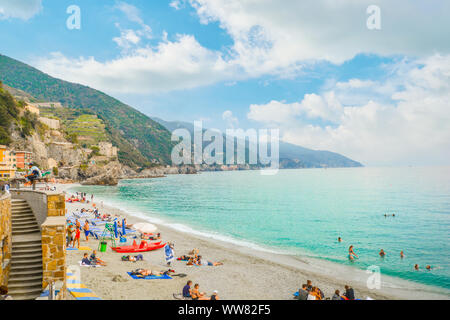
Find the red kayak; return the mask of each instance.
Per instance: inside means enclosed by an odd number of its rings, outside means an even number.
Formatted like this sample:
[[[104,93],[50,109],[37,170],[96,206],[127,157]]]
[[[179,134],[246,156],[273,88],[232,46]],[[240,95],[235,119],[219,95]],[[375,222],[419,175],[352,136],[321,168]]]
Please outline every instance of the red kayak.
[[[139,246],[137,244],[135,240],[134,241],[132,246],[112,247],[111,249],[119,253],[130,253],[143,252],[150,251],[162,248],[167,244],[165,243],[161,244],[161,241],[154,243],[148,243],[144,240],[142,240]]]

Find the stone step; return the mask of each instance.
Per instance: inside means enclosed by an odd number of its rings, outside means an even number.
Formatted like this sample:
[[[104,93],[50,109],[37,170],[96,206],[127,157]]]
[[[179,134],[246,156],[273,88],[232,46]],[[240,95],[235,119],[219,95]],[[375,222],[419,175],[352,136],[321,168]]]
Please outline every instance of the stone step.
[[[15,205],[11,206],[11,209],[16,211],[25,210],[29,210],[32,208],[27,204],[23,204],[25,205]]]
[[[41,274],[37,274],[21,275],[15,275],[15,276],[11,278],[11,275],[8,283],[8,287],[10,287],[12,285],[19,283],[32,283],[38,281],[42,283],[42,272]]]
[[[15,277],[28,276],[38,276],[42,277],[42,269],[40,268],[30,268],[30,270],[26,270],[24,271],[20,269],[16,269],[10,272],[10,276],[9,274],[10,279],[14,279]]]
[[[12,226],[13,228],[16,227],[27,226],[25,225],[35,226],[39,227],[39,226],[36,221],[30,220],[26,220],[24,221],[16,221],[12,222]]]
[[[11,199],[11,202],[14,203],[21,203],[26,202],[24,203],[28,202],[24,199],[16,198]]]
[[[12,291],[17,288],[18,289],[31,289],[35,288],[42,289],[42,280],[40,279],[36,280],[34,280],[24,281],[16,283],[10,283],[12,282],[8,281],[8,291]]]
[[[15,217],[11,219],[11,222],[15,222],[30,221],[36,221],[36,218],[33,216],[22,216],[20,217]]]
[[[19,211],[15,212],[12,212],[12,216],[11,216],[12,218],[29,217],[35,217],[32,211]]]
[[[34,250],[36,251],[28,252],[16,252],[18,251],[12,252],[12,261],[21,261],[25,259],[40,258],[42,258],[42,251],[40,250]]]
[[[11,273],[22,272],[38,272],[42,273],[42,262],[38,262],[40,263],[25,264],[24,266],[23,264],[19,265],[12,265],[10,271]]]
[[[12,246],[13,250],[17,248],[21,248],[36,247],[40,247],[41,245],[41,241],[40,239],[32,240],[27,240],[13,239]]]
[[[18,231],[28,229],[35,229],[40,230],[38,225],[37,223],[29,222],[31,223],[17,225],[13,226],[12,230],[14,231]]]
[[[31,246],[15,247],[12,252],[13,256],[15,255],[13,254],[26,254],[38,252],[42,252],[42,246],[40,245],[36,245],[38,246]]]
[[[33,258],[25,259],[12,259],[11,262],[11,268],[22,266],[37,266],[39,265],[41,269],[42,267],[42,257],[31,257]]]
[[[31,212],[21,212],[19,213],[13,213],[11,217],[12,219],[26,217],[31,217],[35,218],[34,214]]]
[[[19,211],[12,211],[12,218],[20,217],[25,216],[33,216],[34,218],[34,215],[32,211],[31,210],[27,211],[29,210],[23,210]]]
[[[43,290],[38,290],[40,291],[35,291],[30,293],[30,292],[22,294],[18,293],[16,293],[13,297],[13,299],[18,300],[34,300],[40,296],[42,291]]]
[[[36,219],[36,218],[32,212],[27,212],[29,213],[14,214],[11,216],[11,220],[13,220],[13,221],[17,219],[24,218],[31,218]]]
[[[35,227],[37,228],[32,228],[20,230],[13,230],[12,235],[25,235],[33,233],[40,233],[40,232],[39,228]]]

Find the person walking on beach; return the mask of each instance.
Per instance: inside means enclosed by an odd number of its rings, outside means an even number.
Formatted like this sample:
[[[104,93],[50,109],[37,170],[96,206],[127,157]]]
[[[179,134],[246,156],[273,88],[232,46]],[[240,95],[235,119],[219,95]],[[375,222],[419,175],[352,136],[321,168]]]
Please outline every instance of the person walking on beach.
[[[165,259],[168,267],[169,266],[170,268],[171,263],[174,259],[174,249],[173,251],[174,246],[172,243],[168,242],[165,246],[164,248],[165,254]]]
[[[81,235],[80,227],[77,226],[75,233],[75,238],[73,244],[74,248],[75,247],[75,243],[77,243],[77,248],[81,247],[80,246],[80,233]]]

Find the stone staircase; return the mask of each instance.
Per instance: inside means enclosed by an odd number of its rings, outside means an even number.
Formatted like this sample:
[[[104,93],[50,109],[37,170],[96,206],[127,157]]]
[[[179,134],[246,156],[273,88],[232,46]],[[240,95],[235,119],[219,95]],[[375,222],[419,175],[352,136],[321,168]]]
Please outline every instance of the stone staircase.
[[[12,250],[11,267],[8,285],[9,294],[16,300],[31,300],[37,298],[42,291],[42,249],[40,228],[31,209],[25,200],[17,199],[12,199],[11,203],[12,217]]]

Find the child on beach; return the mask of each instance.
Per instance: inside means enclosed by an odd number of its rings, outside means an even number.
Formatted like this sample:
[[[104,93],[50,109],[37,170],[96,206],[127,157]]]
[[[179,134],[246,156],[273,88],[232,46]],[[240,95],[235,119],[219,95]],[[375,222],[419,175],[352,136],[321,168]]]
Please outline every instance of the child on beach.
[[[75,233],[75,238],[73,242],[73,246],[75,246],[75,241],[77,244],[77,248],[81,247],[80,246],[80,236],[81,232],[80,231],[80,227],[77,226]]]
[[[96,252],[97,254],[96,250],[93,250],[93,252],[90,257],[91,264],[97,264],[102,266],[106,266],[106,263],[100,259],[98,257],[97,259]]]

